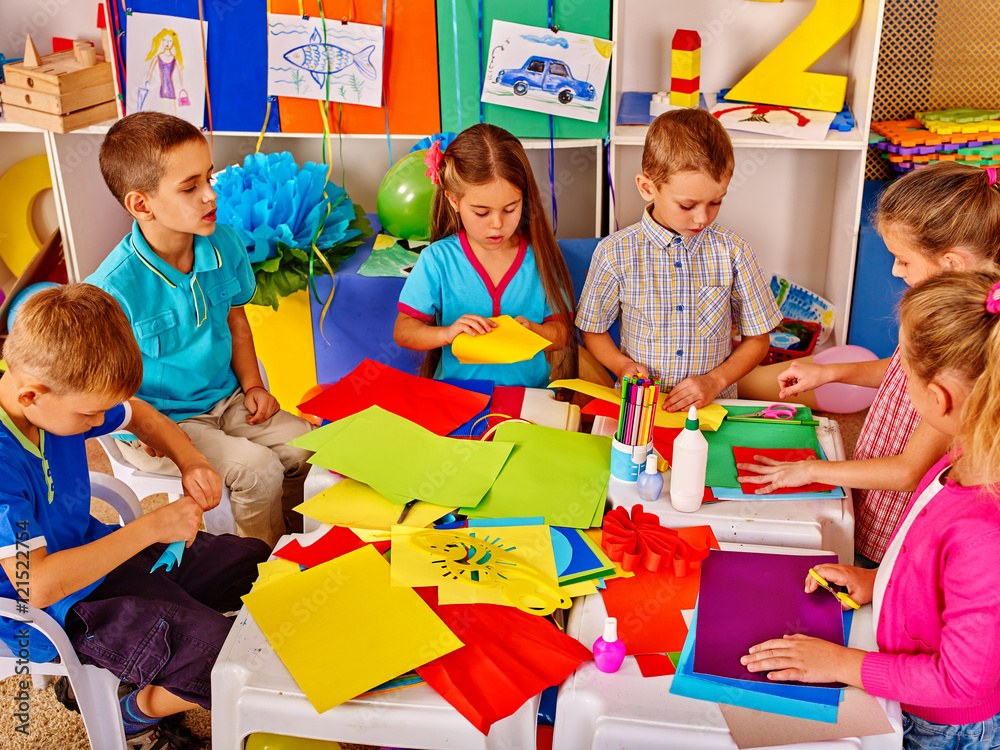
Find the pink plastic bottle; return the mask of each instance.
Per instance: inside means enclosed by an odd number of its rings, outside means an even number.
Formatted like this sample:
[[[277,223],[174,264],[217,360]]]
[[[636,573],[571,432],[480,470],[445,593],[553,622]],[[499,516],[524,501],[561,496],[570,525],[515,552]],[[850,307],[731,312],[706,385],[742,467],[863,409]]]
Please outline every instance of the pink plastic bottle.
[[[604,634],[596,640],[593,646],[593,655],[595,664],[600,671],[610,673],[618,671],[622,664],[626,653],[626,649],[623,643],[617,636],[617,620],[613,617],[607,617]]]

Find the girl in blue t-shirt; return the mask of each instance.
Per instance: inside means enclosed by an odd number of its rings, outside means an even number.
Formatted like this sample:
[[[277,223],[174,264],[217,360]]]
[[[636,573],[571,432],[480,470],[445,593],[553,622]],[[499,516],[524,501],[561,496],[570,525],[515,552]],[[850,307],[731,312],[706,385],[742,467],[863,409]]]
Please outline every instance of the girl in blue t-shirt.
[[[559,352],[555,362],[558,377],[575,375],[575,349],[573,338],[574,295],[571,278],[545,214],[528,159],[518,139],[498,126],[482,123],[464,130],[441,154],[436,141],[427,156],[432,181],[439,186],[433,205],[432,244],[423,250],[400,295],[393,339],[402,347],[428,353],[420,374],[439,379],[485,379],[500,385],[544,387],[550,380],[550,368],[545,353]],[[498,325],[489,318],[506,315],[553,343],[528,361],[506,364],[461,364],[451,351],[451,344],[459,334],[487,335]]]

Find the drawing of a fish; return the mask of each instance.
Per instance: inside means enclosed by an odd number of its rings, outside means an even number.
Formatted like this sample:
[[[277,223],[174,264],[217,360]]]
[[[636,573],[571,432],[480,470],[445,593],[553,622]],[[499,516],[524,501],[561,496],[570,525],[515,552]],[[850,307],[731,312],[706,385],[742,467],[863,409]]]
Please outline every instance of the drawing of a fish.
[[[358,68],[362,75],[372,80],[377,80],[377,72],[370,60],[370,55],[375,49],[374,45],[369,46],[356,53],[351,52],[335,45],[323,43],[318,31],[314,30],[309,43],[292,49],[282,56],[294,66],[307,70],[319,86],[323,86],[325,82],[323,77],[337,73],[353,64]]]

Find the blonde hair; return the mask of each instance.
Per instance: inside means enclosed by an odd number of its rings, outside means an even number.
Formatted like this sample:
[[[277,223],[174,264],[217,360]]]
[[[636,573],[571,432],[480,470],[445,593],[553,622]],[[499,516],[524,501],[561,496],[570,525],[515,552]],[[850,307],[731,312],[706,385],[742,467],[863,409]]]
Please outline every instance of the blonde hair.
[[[988,172],[979,168],[952,162],[940,162],[911,173],[892,183],[880,194],[872,219],[880,234],[890,231],[900,231],[915,244],[918,251],[929,259],[936,260],[951,248],[961,248],[973,254],[982,262],[997,263],[1000,258],[1000,188],[989,184]]]
[[[184,67],[179,40],[177,33],[173,30],[164,28],[152,39],[150,52],[144,60],[148,61],[160,54],[160,45],[165,36],[169,36],[173,42],[173,55],[182,69]]]
[[[986,307],[987,298],[1000,276],[999,272],[962,272],[948,271],[930,278],[907,291],[900,306],[902,332],[900,346],[911,374],[925,383],[930,383],[943,374],[957,376],[969,384],[970,390],[964,405],[955,444],[960,447],[960,456],[953,446],[953,462],[963,462],[974,472],[983,472],[988,476],[1000,476],[1000,442],[995,435],[1000,419],[1000,314],[990,313]]]
[[[463,229],[460,214],[452,209],[445,192],[460,200],[470,187],[488,184],[498,178],[507,181],[522,194],[523,202],[518,232],[531,245],[547,302],[554,315],[560,316],[571,332],[569,347],[561,353],[547,353],[547,358],[554,354],[553,378],[576,376],[576,344],[574,334],[575,296],[571,277],[544,210],[541,197],[526,154],[520,141],[508,131],[491,124],[479,123],[461,132],[444,152],[438,171],[440,185],[435,195],[432,212],[432,242],[453,235]],[[432,349],[425,360],[420,374],[431,377],[441,352]]]
[[[11,370],[31,375],[56,394],[91,394],[119,401],[127,400],[137,392],[142,381],[143,368],[141,355],[129,322],[117,301],[106,292],[91,284],[77,283],[44,289],[30,296],[19,309],[3,352]]]
[[[136,191],[155,196],[166,169],[165,155],[178,146],[188,142],[205,138],[193,124],[175,116],[156,112],[138,112],[118,120],[108,131],[101,145],[99,155],[99,167],[108,188],[124,208],[127,193]]]
[[[657,188],[665,183],[676,173],[687,171],[702,172],[716,182],[721,182],[733,174],[735,165],[733,147],[728,133],[716,117],[704,109],[692,108],[665,112],[657,117],[649,127],[646,137],[641,162],[643,173]]]

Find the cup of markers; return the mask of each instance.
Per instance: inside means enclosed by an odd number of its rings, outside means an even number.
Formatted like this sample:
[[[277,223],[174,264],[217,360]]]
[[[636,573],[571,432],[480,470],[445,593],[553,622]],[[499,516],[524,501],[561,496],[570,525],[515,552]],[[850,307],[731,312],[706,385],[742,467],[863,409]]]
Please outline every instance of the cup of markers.
[[[636,377],[626,377],[622,379],[621,390],[622,394],[617,431],[612,440],[611,467],[611,476],[623,482],[636,482],[645,464],[647,456],[653,449],[652,439],[654,422],[660,387],[660,381]]]

